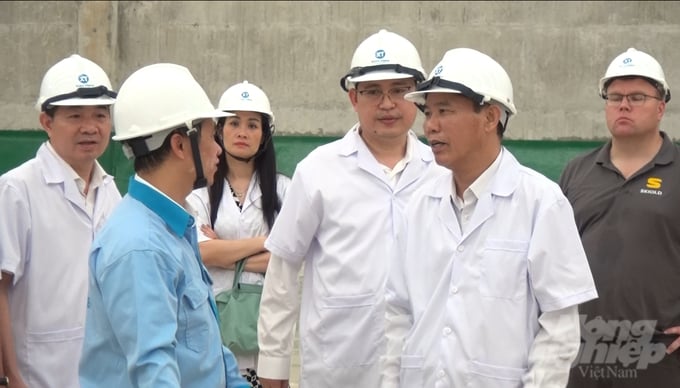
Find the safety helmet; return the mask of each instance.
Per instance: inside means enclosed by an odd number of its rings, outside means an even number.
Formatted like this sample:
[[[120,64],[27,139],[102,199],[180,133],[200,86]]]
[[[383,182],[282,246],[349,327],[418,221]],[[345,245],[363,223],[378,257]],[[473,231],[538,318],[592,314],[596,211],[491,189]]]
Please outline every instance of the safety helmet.
[[[53,106],[112,105],[115,101],[116,94],[112,89],[110,80],[102,68],[94,62],[79,55],[74,54],[53,65],[45,74],[42,80],[39,97],[35,106],[38,111],[44,111]]]
[[[421,105],[425,103],[426,93],[450,93],[461,94],[471,99],[477,104],[494,103],[503,107],[504,115],[501,120],[505,129],[509,116],[518,113],[514,104],[512,83],[507,73],[500,64],[487,55],[476,50],[468,48],[456,48],[446,52],[441,61],[435,66],[427,80],[418,85],[416,91],[406,94],[405,99]]]
[[[270,125],[274,125],[274,115],[271,109],[270,103],[268,98],[264,91],[257,86],[245,80],[241,83],[235,84],[227,89],[222,95],[218,104],[218,109],[222,111],[234,112],[237,111],[245,111],[258,112],[269,116]]]
[[[650,55],[631,47],[627,51],[617,56],[610,64],[604,76],[599,81],[599,95],[604,98],[606,94],[606,88],[610,80],[614,78],[630,76],[638,76],[646,78],[661,85],[665,92],[664,101],[668,102],[671,97],[670,88],[667,82],[662,68],[658,61]]]
[[[113,110],[113,120],[115,131],[114,141],[124,141],[124,151],[128,157],[139,156],[159,148],[168,134],[175,129],[185,127],[190,131],[196,120],[232,116],[233,114],[216,110],[205,92],[186,67],[168,63],[158,63],[141,68],[130,75],[121,86]],[[140,138],[147,146],[137,149],[130,149],[125,147],[130,140]]]
[[[356,49],[352,58],[350,71],[340,81],[341,86],[346,92],[359,82],[408,78],[413,77],[419,82],[426,78],[418,51],[410,41],[395,33],[382,29],[365,39]]]

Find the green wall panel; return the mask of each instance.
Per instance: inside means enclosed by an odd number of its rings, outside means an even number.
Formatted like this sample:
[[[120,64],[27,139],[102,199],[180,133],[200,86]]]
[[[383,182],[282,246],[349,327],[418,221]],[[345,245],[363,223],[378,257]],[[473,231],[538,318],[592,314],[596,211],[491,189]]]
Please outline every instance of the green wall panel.
[[[603,143],[599,141],[539,141],[505,140],[504,145],[524,164],[544,174],[553,180],[557,180],[567,161],[576,155],[596,147]],[[39,146],[47,137],[43,131],[28,130],[24,131],[6,130],[0,130],[0,175],[12,168],[33,157]],[[277,154],[278,170],[291,177],[297,163],[312,150],[318,146],[337,139],[337,137],[303,136],[290,136],[283,135],[274,137],[274,143]],[[129,178],[133,171],[132,162],[126,159],[119,144],[112,141],[104,154],[99,161],[107,171],[115,177],[116,184],[122,193],[126,193]]]

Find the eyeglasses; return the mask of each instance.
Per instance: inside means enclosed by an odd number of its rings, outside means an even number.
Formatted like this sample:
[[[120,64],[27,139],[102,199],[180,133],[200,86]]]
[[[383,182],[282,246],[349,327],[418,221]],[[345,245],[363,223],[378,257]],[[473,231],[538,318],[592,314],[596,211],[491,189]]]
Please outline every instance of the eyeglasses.
[[[405,95],[411,91],[414,88],[410,86],[400,86],[391,88],[385,92],[378,88],[370,88],[359,91],[358,92],[361,96],[372,102],[379,102],[383,100],[383,96],[387,95],[393,103],[395,102],[403,100]]]
[[[624,94],[615,94],[608,94],[603,97],[606,101],[606,105],[611,106],[618,106],[622,103],[624,98],[628,100],[626,101],[632,106],[640,106],[644,104],[648,98],[656,99],[661,101],[661,98],[654,96],[648,95],[641,93],[636,93],[624,95]]]

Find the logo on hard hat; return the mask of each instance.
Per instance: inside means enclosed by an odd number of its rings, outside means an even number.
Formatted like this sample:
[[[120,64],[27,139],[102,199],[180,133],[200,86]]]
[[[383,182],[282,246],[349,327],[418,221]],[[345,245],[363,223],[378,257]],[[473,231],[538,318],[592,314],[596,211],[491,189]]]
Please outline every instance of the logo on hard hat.
[[[378,59],[382,59],[384,58],[386,54],[384,50],[382,49],[378,49],[375,53],[375,57]]]
[[[623,60],[623,64],[630,64],[632,61],[633,60],[629,57],[628,57]]]
[[[82,74],[78,76],[78,78],[79,82],[83,84],[87,83],[89,80],[89,78],[87,74]]]
[[[437,76],[438,76],[442,73],[443,69],[443,67],[444,66],[440,65],[434,70],[434,75]]]
[[[241,93],[241,97],[244,99],[248,99],[249,97],[249,93],[248,91],[244,91]]]

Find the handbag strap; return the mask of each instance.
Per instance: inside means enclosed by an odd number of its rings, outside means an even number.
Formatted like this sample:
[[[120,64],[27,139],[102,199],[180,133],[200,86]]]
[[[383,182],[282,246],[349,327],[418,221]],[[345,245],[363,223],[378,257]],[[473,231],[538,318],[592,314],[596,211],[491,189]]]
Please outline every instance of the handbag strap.
[[[245,266],[245,264],[246,258],[242,258],[244,259],[238,260],[235,264],[235,271],[234,278],[232,286],[232,289],[236,288],[240,282],[240,279]]]

